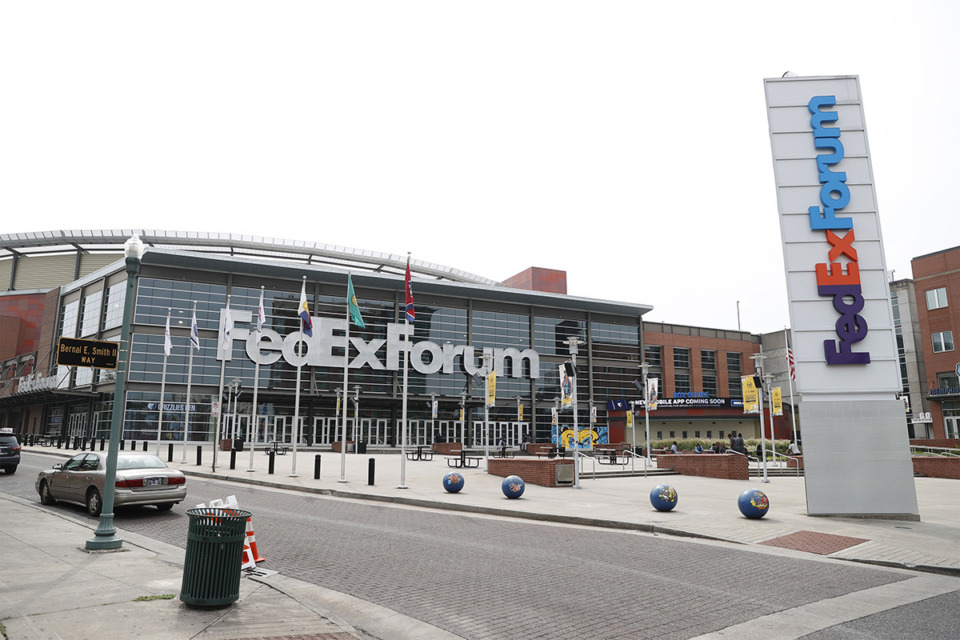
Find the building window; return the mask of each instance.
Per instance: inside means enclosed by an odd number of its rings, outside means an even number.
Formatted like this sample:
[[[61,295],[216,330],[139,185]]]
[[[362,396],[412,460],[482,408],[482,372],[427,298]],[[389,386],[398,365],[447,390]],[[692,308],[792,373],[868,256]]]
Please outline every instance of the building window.
[[[942,287],[935,289],[925,291],[926,295],[927,309],[930,310],[942,308],[948,306],[947,300],[946,287]]]
[[[690,365],[690,350],[687,348],[683,348],[673,347],[673,353],[674,367],[680,369],[689,369]]]
[[[716,371],[716,351],[710,350],[701,350],[700,354],[701,360],[701,368],[706,371]]]
[[[956,373],[952,372],[948,373],[937,373],[937,385],[939,389],[947,389],[960,387],[960,379]]]
[[[718,397],[718,386],[716,374],[705,374],[702,377],[702,391],[706,393],[711,397]]]
[[[678,393],[686,393],[691,391],[690,375],[687,373],[675,373],[674,391]]]
[[[655,346],[645,345],[644,350],[644,357],[646,362],[652,367],[662,367],[662,346]]]
[[[944,331],[932,334],[933,352],[937,353],[955,350],[954,349],[954,345],[952,331]]]
[[[731,399],[742,400],[741,374],[741,353],[726,353],[726,359],[728,379],[728,394]]]

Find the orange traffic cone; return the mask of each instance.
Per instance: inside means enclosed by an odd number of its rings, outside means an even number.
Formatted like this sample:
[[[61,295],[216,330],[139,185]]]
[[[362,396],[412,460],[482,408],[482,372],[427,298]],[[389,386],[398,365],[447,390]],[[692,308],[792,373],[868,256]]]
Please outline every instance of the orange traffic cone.
[[[265,562],[266,559],[259,555],[252,525],[252,516],[247,518],[246,531],[246,544],[248,544],[251,550],[253,561],[257,563]]]
[[[256,568],[256,563],[254,559],[254,555],[249,545],[244,543],[243,552],[243,556],[241,568],[243,570]]]

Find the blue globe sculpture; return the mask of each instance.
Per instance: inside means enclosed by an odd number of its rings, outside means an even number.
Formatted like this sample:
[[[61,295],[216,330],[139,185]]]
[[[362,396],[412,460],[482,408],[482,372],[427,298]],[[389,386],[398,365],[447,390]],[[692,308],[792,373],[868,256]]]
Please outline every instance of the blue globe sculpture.
[[[650,500],[653,507],[659,511],[670,511],[677,505],[678,495],[676,491],[671,485],[661,484],[654,487],[650,493]]]
[[[464,476],[457,472],[449,472],[444,476],[442,484],[445,490],[451,493],[458,493],[464,486]]]
[[[769,501],[766,495],[761,491],[754,489],[747,489],[741,493],[738,499],[738,508],[745,517],[753,519],[758,519],[764,517],[767,513],[769,509]]]
[[[525,487],[525,482],[518,476],[512,475],[505,478],[502,483],[502,493],[508,498],[519,498],[524,493]]]

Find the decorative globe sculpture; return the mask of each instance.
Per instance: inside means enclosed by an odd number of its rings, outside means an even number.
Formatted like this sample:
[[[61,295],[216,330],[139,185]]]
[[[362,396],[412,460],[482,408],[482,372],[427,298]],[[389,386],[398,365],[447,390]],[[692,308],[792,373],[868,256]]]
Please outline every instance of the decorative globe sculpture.
[[[464,477],[461,473],[455,472],[449,472],[444,476],[442,484],[445,490],[451,493],[458,493],[464,486]]]
[[[745,517],[753,519],[758,519],[764,517],[769,509],[769,501],[767,497],[763,492],[756,489],[747,489],[741,493],[738,499],[738,508]]]
[[[508,498],[519,498],[524,493],[525,487],[525,482],[518,476],[512,475],[505,478],[502,483],[502,493]]]
[[[665,484],[659,484],[652,489],[650,493],[650,500],[653,507],[659,511],[670,511],[677,505],[678,495],[676,491],[672,486]]]

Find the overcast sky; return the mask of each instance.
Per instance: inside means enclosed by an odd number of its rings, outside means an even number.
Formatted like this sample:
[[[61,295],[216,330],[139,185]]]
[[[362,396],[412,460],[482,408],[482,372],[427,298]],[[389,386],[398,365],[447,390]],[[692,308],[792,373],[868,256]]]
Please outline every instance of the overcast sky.
[[[777,331],[789,322],[762,80],[791,70],[799,75],[860,75],[887,262],[898,278],[910,277],[910,258],[960,244],[959,80],[953,67],[960,59],[960,4],[952,1],[791,3],[771,2],[444,2],[4,2],[0,12],[0,233],[69,229],[136,228],[230,232],[326,243],[412,256],[501,280],[532,266],[566,270],[572,295],[654,305],[646,319],[728,329],[740,327],[751,332]]]

